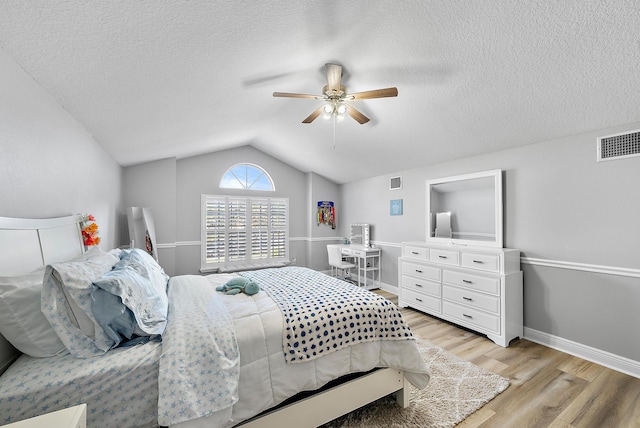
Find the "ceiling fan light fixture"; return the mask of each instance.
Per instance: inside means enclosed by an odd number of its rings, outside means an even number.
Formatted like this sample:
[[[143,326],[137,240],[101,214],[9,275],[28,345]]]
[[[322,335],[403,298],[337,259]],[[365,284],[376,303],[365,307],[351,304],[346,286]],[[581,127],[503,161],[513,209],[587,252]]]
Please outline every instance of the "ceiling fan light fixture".
[[[322,111],[323,116],[325,119],[329,119],[334,113],[334,107],[332,103],[328,103],[323,106]]]
[[[339,103],[336,108],[336,113],[338,117],[342,117],[343,118],[347,115],[348,107],[343,103]]]

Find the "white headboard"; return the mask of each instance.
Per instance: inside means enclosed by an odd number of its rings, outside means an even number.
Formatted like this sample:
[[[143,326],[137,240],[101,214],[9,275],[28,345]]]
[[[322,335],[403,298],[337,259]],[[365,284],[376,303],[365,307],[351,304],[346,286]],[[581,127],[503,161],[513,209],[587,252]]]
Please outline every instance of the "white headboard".
[[[70,259],[84,253],[84,247],[81,232],[82,215],[72,215],[72,216],[44,219],[24,219],[0,217],[0,276],[15,276],[29,273],[41,266]],[[19,353],[5,338],[0,335],[0,373],[14,360]]]

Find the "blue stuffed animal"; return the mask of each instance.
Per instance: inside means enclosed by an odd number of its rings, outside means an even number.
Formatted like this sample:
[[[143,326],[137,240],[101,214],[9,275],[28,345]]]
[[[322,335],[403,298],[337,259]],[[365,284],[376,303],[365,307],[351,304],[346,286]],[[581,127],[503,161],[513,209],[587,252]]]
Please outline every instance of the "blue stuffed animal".
[[[223,285],[216,287],[216,290],[223,292],[228,295],[234,295],[243,292],[248,295],[253,295],[259,292],[260,289],[257,283],[253,281],[243,277],[234,277],[228,281]]]

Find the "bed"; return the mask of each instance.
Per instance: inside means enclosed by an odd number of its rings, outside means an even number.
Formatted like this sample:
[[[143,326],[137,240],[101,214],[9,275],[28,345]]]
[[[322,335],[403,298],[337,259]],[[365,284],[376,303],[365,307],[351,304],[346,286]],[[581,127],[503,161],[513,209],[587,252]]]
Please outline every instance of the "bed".
[[[136,426],[219,427],[239,425],[250,427],[285,426],[295,420],[297,426],[317,426],[392,392],[401,406],[408,406],[408,381],[422,389],[430,377],[409,330],[394,305],[376,295],[323,274],[296,266],[232,274],[186,275],[169,278],[158,292],[164,273],[158,265],[144,266],[154,285],[140,293],[119,279],[122,271],[149,261],[134,251],[84,249],[80,233],[80,215],[41,220],[0,218],[0,333],[0,425],[87,402],[87,426],[114,427]],[[106,324],[100,311],[85,316],[87,304],[99,305],[104,294],[120,305],[122,318],[110,318]],[[260,293],[228,295],[215,289],[239,278],[259,284]],[[333,307],[334,312],[325,312],[318,298]],[[88,282],[94,294],[75,284]],[[122,337],[124,331],[133,332],[130,342]],[[165,319],[155,313],[166,306]],[[371,318],[371,311],[384,315]]]

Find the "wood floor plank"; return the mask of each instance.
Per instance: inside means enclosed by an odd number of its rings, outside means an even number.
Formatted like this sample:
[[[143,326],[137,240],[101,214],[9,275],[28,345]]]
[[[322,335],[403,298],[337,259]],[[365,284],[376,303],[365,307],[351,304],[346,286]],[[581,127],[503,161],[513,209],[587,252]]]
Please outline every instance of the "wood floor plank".
[[[599,428],[604,427],[627,428],[640,428],[640,379],[610,369],[599,365],[523,339],[513,341],[508,348],[500,347],[483,336],[413,309],[400,309],[416,337],[429,341],[464,359],[510,379],[511,384],[507,389],[478,411],[459,424],[457,428],[509,428],[513,427],[550,428]],[[377,292],[397,304],[397,296],[384,291]]]
[[[636,419],[635,425],[620,425],[621,421],[629,411],[631,405],[637,405],[640,388],[634,378],[619,372],[606,368],[595,380],[587,385],[582,392],[564,412],[560,417],[564,420],[570,421],[573,425],[584,427],[597,427],[640,426],[640,420]]]

